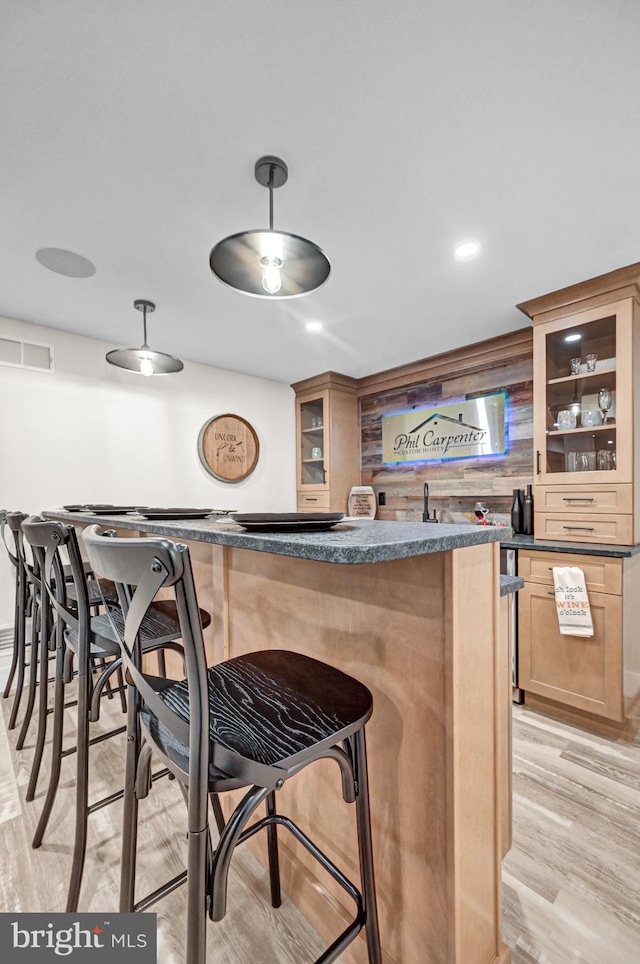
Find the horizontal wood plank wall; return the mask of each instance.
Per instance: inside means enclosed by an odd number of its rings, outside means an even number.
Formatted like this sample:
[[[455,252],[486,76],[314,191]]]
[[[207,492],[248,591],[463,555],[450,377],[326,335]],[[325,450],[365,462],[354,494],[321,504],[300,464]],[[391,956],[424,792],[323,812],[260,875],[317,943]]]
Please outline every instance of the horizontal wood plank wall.
[[[480,498],[487,503],[495,521],[509,521],[513,489],[531,483],[533,474],[533,373],[532,328],[513,333],[361,379],[359,383],[361,430],[361,482],[386,495],[386,506],[378,507],[377,518],[391,520],[422,520],[423,484],[429,482],[430,508],[435,509],[441,522],[473,520],[473,503]],[[507,453],[502,456],[391,465],[382,464],[382,418],[414,408],[429,408],[441,402],[452,402],[500,391],[507,392]]]

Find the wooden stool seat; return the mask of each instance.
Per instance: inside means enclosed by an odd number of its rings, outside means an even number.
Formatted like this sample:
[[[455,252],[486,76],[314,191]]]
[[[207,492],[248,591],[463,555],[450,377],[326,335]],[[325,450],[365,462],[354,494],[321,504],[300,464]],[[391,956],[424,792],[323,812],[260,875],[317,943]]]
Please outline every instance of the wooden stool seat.
[[[263,770],[256,768],[251,780],[251,762],[267,767],[276,767],[275,779],[306,760],[310,748],[315,753],[324,746],[331,746],[350,735],[354,726],[361,727],[372,713],[372,696],[368,689],[355,679],[327,664],[293,652],[273,650],[252,653],[226,661],[207,670],[208,683],[210,738],[209,792],[220,792],[260,782]],[[188,745],[180,742],[146,705],[141,712],[141,721],[159,747],[186,771],[189,766]],[[159,698],[183,720],[189,722],[188,681],[182,680],[158,691]],[[231,776],[213,764],[220,746],[244,759],[243,776]]]

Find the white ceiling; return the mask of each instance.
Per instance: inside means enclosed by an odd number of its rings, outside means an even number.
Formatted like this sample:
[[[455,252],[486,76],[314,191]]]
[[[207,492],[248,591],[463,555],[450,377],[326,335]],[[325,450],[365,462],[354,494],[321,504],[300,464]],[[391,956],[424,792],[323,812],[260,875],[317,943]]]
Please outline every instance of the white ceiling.
[[[305,0],[2,0],[0,42],[0,314],[136,347],[141,343],[141,316],[131,307],[135,297],[154,300],[158,310],[149,319],[150,346],[183,358],[290,383],[329,369],[358,377],[526,326],[516,303],[640,260],[640,2],[630,0]],[[275,227],[312,239],[324,250],[333,266],[324,287],[302,298],[267,302],[225,288],[209,271],[209,251],[221,237],[268,225],[268,193],[253,180],[254,160],[265,153],[281,156],[289,166],[289,182],[274,194]],[[98,271],[89,279],[64,278],[41,267],[34,255],[41,247],[67,248],[92,260]],[[482,253],[468,264],[454,261],[452,247],[468,237],[481,241]],[[325,330],[312,336],[303,327],[307,320],[322,320]]]

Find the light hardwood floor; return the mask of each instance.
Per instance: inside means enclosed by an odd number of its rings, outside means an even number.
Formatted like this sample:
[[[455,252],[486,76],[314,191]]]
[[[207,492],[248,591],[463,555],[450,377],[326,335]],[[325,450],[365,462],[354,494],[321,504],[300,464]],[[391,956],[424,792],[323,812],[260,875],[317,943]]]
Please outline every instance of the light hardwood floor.
[[[41,807],[49,772],[42,773],[35,802],[24,802],[35,735],[33,722],[23,751],[14,751],[17,730],[6,733],[7,700],[2,700],[4,714],[0,713],[0,911],[62,911],[65,907],[73,828],[73,795],[75,756],[63,761],[62,779],[48,832],[40,849],[32,851],[30,843]],[[246,847],[239,847],[234,857],[229,889],[228,913],[223,922],[208,925],[208,959],[217,964],[298,964],[315,960],[327,945],[287,898],[278,910],[271,909],[267,874]],[[157,780],[149,797],[141,802],[137,898],[141,897],[184,869],[186,850],[184,802],[176,781]],[[88,847],[79,911],[104,911],[118,908],[118,894],[121,805],[118,801],[90,815]],[[158,964],[182,964],[185,911],[185,888],[180,888],[150,909],[158,914]],[[91,800],[100,798],[121,787],[124,734],[92,747]],[[101,729],[109,729],[108,720],[120,726],[123,722],[118,700],[103,700],[103,718],[92,730],[92,737]],[[73,710],[68,710],[65,725],[69,738],[64,745],[73,745]]]
[[[640,739],[630,745],[608,741],[522,708],[514,707],[514,843],[504,863],[504,939],[513,949],[513,964],[638,964],[640,960]],[[28,805],[24,800],[34,736],[33,725],[23,752],[15,753],[15,731],[8,735],[0,713],[0,910],[64,910],[73,815],[73,758],[67,759],[51,828],[40,851],[32,851],[30,841],[44,794],[46,771],[41,778],[37,799]],[[243,847],[235,857],[227,919],[209,928],[209,959],[219,964],[301,964],[315,959],[325,945],[288,899],[278,912],[269,906],[267,880],[262,868]],[[142,802],[139,893],[144,893],[182,869],[185,849],[183,801],[175,784],[161,779],[148,800]],[[80,909],[101,911],[117,907],[120,806],[117,802],[91,816],[89,846]],[[184,921],[184,894],[181,889],[157,904],[160,964],[180,964]],[[93,747],[92,787],[95,797],[118,787],[121,772],[122,736]],[[105,716],[121,722],[116,700],[105,703]]]
[[[503,863],[503,930],[505,942],[514,948],[513,964],[569,964],[638,964],[640,960],[640,738],[631,745],[608,740],[551,719],[526,708],[513,708],[513,846]]]

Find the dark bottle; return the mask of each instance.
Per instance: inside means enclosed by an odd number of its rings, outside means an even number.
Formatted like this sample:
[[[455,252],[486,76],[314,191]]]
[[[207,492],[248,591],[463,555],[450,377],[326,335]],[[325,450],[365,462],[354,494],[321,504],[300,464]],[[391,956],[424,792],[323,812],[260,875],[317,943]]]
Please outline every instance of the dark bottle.
[[[522,490],[516,488],[513,492],[513,502],[511,512],[511,523],[514,533],[518,534],[523,532],[523,507]]]
[[[532,486],[530,483],[527,488],[523,506],[523,522],[522,533],[529,535],[533,535],[534,522]]]

